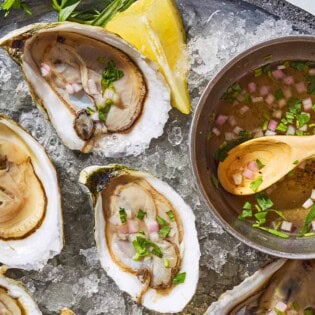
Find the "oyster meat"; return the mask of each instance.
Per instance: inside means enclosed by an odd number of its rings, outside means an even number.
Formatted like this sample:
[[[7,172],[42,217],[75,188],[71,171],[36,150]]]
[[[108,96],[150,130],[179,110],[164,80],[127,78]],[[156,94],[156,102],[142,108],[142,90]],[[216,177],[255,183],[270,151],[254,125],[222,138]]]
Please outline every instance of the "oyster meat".
[[[172,313],[181,311],[191,299],[196,289],[199,275],[199,263],[200,253],[195,224],[195,218],[192,211],[177,193],[167,184],[146,173],[129,169],[120,165],[110,165],[106,166],[92,166],[83,170],[80,175],[80,182],[89,189],[95,211],[95,237],[101,263],[108,275],[112,277],[121,290],[126,291],[137,302],[154,311]]]
[[[307,260],[303,261],[297,260],[288,260],[280,259],[259,270],[253,275],[245,280],[239,285],[221,296],[218,301],[212,304],[204,315],[261,315],[265,314],[272,315],[310,315],[315,314],[315,295],[313,291],[315,280],[315,260]]]
[[[34,99],[43,107],[61,139],[71,149],[84,152],[101,151],[104,156],[115,156],[133,154],[138,154],[148,146],[152,138],[157,138],[162,134],[170,108],[170,92],[163,78],[154,64],[143,56],[130,45],[119,37],[106,31],[102,28],[72,23],[53,23],[49,24],[34,24],[12,32],[0,40],[0,44],[21,67],[29,86]]]
[[[60,253],[63,246],[63,238],[60,194],[55,169],[42,147],[35,140],[13,121],[6,116],[0,115],[0,262],[11,268],[37,269],[43,266],[48,259]]]
[[[0,314],[7,315],[41,315],[42,313],[30,295],[25,290],[21,283],[8,278],[3,275],[6,271],[6,267],[2,266],[0,269]]]

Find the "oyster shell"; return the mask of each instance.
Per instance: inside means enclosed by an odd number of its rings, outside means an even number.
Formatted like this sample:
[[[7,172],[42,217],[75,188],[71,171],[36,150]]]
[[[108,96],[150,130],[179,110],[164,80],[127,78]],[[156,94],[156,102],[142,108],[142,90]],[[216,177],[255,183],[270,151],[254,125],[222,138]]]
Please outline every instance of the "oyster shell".
[[[38,269],[44,265],[48,259],[60,253],[63,246],[63,237],[60,193],[55,169],[41,145],[13,121],[6,116],[0,115],[0,262],[11,268]]]
[[[6,267],[2,266],[0,269],[0,314],[7,315],[41,315],[42,313],[32,298],[27,292],[20,282],[15,281],[4,276],[4,274],[6,271]]]
[[[158,71],[156,66],[123,40],[119,37],[99,27],[90,26],[73,23],[51,23],[30,25],[12,32],[0,40],[0,44],[21,67],[34,98],[45,110],[51,122],[65,145],[74,150],[79,150],[83,152],[100,151],[106,156],[115,156],[133,154],[138,154],[148,146],[152,138],[157,138],[162,134],[170,108],[170,92],[162,76]]]
[[[204,315],[223,315],[232,314],[247,315],[262,314],[275,315],[279,314],[286,315],[294,315],[315,314],[315,296],[313,291],[315,279],[315,260],[299,261],[301,260],[288,260],[280,259],[259,270],[253,275],[246,279],[239,285],[228,291],[221,296],[218,301],[212,304]]]
[[[156,311],[169,313],[180,312],[190,300],[195,292],[199,275],[199,263],[200,253],[195,224],[195,218],[192,211],[182,199],[170,186],[147,173],[129,169],[120,165],[109,165],[107,166],[92,166],[85,169],[81,172],[79,181],[89,189],[95,211],[95,237],[101,264],[109,276],[113,278],[120,289],[129,293],[134,300],[148,308]],[[179,281],[179,285],[173,285],[183,273],[186,273],[185,281]]]

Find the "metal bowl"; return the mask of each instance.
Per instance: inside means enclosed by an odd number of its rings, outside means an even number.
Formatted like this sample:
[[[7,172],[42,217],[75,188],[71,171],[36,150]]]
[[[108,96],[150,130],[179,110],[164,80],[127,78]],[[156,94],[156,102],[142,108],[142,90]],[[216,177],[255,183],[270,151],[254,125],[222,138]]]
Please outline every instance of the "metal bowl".
[[[224,191],[223,187],[215,188],[211,180],[211,174],[216,174],[216,167],[215,162],[209,148],[207,137],[209,130],[209,124],[208,117],[213,112],[217,112],[218,103],[220,98],[229,86],[234,82],[238,80],[251,70],[262,66],[267,63],[288,60],[315,60],[315,37],[309,36],[288,36],[264,42],[249,49],[240,54],[226,65],[207,86],[199,102],[193,118],[190,134],[190,157],[195,179],[200,190],[217,221],[232,235],[249,246],[261,251],[275,256],[296,259],[308,259],[315,258],[315,238],[297,238],[283,239],[252,227],[247,223],[238,219],[236,209],[241,209],[244,202],[240,196],[239,201],[235,202],[235,197]],[[271,56],[271,60],[266,61],[266,56]]]

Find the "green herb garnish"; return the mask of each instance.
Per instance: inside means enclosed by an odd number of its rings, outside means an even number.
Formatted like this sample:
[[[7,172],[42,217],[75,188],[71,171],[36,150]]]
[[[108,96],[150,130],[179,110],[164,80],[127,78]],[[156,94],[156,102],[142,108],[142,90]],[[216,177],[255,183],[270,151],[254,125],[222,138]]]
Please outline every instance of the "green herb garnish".
[[[252,181],[251,180],[250,186],[250,190],[251,188],[254,192],[258,192],[257,191],[263,182],[263,180],[262,176],[260,176],[258,177]]]
[[[92,107],[87,107],[87,109],[86,110],[89,115],[93,115],[91,114],[95,113],[94,109],[90,108]]]
[[[231,103],[233,103],[237,97],[241,94],[242,89],[240,85],[237,83],[233,83],[227,90],[223,95],[223,99]]]
[[[266,221],[267,211],[262,211],[258,212],[254,215],[256,219],[256,222],[255,227],[257,227],[261,225],[262,224],[266,223]]]
[[[282,238],[286,238],[286,239],[290,237],[288,234],[281,232],[275,229],[259,226],[256,227],[258,228],[272,234]]]
[[[164,261],[164,266],[165,268],[169,268],[170,267],[170,263],[169,259],[165,258]]]
[[[267,195],[265,192],[262,192],[255,194],[255,198],[258,204],[262,210],[263,211],[269,209],[273,206],[273,202],[272,201]]]
[[[174,222],[175,220],[175,216],[172,210],[167,211],[166,213],[170,219],[170,220]]]
[[[120,219],[122,224],[125,224],[127,221],[127,216],[126,212],[124,208],[120,208],[119,213]]]
[[[302,127],[310,121],[310,117],[309,115],[305,113],[301,113],[296,116],[297,122],[297,126],[298,128]]]
[[[315,92],[315,76],[307,76],[306,79],[308,83],[307,92],[309,94],[314,94]]]
[[[171,229],[168,222],[159,216],[157,218],[158,223],[160,226],[161,227],[159,231],[159,236],[162,238],[166,238],[169,234],[171,230]]]
[[[276,130],[280,131],[285,132],[288,130],[288,126],[287,126],[283,123],[282,122],[277,126]]]
[[[152,254],[162,259],[163,255],[163,254],[159,246],[143,237],[139,236],[137,236],[135,240],[132,242],[133,244],[134,249],[136,250],[136,254],[134,258],[133,259],[137,261],[139,260],[143,257],[150,256],[148,255]]]
[[[107,117],[112,105],[108,103],[107,105],[105,101],[105,107],[102,107],[98,106],[99,112],[98,111],[99,115],[99,118],[100,120],[105,122],[107,119]]]
[[[258,159],[256,159],[256,162],[258,166],[259,170],[260,170],[266,166]]]
[[[219,182],[217,177],[212,174],[211,176],[211,180],[213,184],[215,187],[216,188],[218,189],[219,187]]]
[[[243,204],[243,209],[242,213],[237,217],[241,220],[245,220],[244,219],[252,217],[253,213],[252,215],[252,206],[249,202],[245,202],[244,206]]]
[[[279,89],[275,91],[275,96],[276,100],[280,100],[280,99],[284,98],[284,95],[281,89]]]
[[[137,214],[137,218],[140,220],[144,220],[143,219],[147,213],[148,212],[146,212],[141,209],[140,208]]]
[[[309,66],[306,64],[308,63],[296,61],[291,61],[290,63],[290,67],[299,71],[302,71],[307,72],[309,70]]]
[[[123,71],[119,70],[116,66],[116,63],[112,60],[108,62],[108,63],[102,74],[101,87],[102,85],[102,91],[104,94],[104,91],[108,88],[112,86],[113,82],[114,82],[122,78],[124,75]]]
[[[256,68],[254,71],[255,78],[256,77],[258,77],[262,75],[263,74],[262,69],[263,68]]]
[[[5,11],[5,16],[6,18],[9,14],[11,9],[20,9],[27,13],[27,14],[31,16],[32,14],[28,4],[24,1],[18,0],[4,0],[4,1],[1,6],[1,9]]]
[[[176,285],[181,284],[185,282],[186,274],[186,272],[182,272],[184,273],[178,273],[173,279],[173,284]]]
[[[292,163],[295,165],[299,164],[299,160],[296,160]]]
[[[309,226],[315,217],[315,205],[313,205],[310,210],[306,218],[305,218],[303,226],[298,236],[302,236],[308,232],[309,228]]]

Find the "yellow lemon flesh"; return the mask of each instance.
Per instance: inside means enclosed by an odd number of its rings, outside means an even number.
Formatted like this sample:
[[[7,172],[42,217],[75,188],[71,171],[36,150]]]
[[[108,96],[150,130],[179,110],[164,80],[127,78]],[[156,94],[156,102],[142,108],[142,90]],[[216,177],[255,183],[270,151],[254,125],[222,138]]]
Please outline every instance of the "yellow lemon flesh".
[[[137,48],[143,54],[152,60],[157,62],[170,87],[172,95],[172,105],[185,114],[189,114],[191,110],[190,100],[187,83],[187,73],[189,68],[188,55],[185,34],[179,13],[173,0],[138,0],[125,11],[116,15],[106,26],[108,30],[117,34]]]

